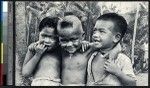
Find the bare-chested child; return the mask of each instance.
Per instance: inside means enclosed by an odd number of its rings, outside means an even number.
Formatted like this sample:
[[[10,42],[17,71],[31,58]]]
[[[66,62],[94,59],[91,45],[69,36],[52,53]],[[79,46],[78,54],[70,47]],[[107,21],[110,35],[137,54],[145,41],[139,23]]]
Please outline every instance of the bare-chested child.
[[[31,86],[59,86],[60,84],[60,60],[61,60],[59,55],[60,55],[58,48],[58,37],[56,36],[57,34],[57,24],[59,19],[56,17],[46,17],[40,22],[39,27],[39,31],[40,31],[39,35],[39,39],[38,41],[33,43],[29,45],[27,53],[23,64],[22,73],[25,77],[33,77],[33,82],[32,80]]]
[[[62,85],[69,86],[84,86],[86,83],[86,72],[88,59],[87,56],[89,55],[87,55],[89,51],[83,52],[81,46],[82,48],[82,42],[84,38],[84,31],[83,31],[81,22],[76,16],[72,15],[68,15],[63,18],[63,19],[58,22],[58,31],[59,41],[62,48],[62,70],[61,77]]]
[[[127,29],[127,24],[125,19],[121,16],[117,14],[113,13],[108,13],[99,17],[96,22],[93,32],[92,41],[93,39],[94,46],[93,46],[95,51],[89,60],[88,65],[88,76],[87,85],[94,86],[92,85],[101,86],[135,86],[136,84],[135,77],[132,66],[131,61],[125,54],[121,53],[121,48],[120,41],[124,35]]]

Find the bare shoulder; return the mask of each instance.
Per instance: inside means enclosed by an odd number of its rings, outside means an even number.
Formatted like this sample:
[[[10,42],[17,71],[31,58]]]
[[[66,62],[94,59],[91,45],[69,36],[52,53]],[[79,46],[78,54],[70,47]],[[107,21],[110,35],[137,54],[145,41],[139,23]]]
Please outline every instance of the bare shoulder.
[[[83,54],[84,55],[86,55],[86,57],[90,57],[93,51],[91,47],[87,49],[86,49]]]

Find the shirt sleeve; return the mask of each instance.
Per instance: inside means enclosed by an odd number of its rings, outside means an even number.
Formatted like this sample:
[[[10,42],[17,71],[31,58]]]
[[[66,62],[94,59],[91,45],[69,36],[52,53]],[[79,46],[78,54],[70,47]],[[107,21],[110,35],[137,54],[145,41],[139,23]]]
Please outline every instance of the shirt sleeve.
[[[136,77],[133,71],[132,63],[131,62],[130,58],[123,54],[122,53],[119,57],[120,60],[123,60],[121,61],[122,63],[122,69],[121,67],[122,72],[126,74],[127,75],[133,77],[136,81]]]

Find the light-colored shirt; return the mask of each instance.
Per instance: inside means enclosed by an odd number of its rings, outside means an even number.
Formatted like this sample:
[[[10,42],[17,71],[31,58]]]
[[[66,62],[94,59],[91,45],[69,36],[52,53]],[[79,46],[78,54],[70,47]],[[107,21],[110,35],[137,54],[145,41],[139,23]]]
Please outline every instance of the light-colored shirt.
[[[111,74],[107,72],[104,73],[107,73],[102,76],[104,77],[100,77],[100,80],[95,82],[93,77],[94,77],[92,73],[92,70],[91,65],[94,58],[98,53],[99,52],[94,52],[91,56],[88,62],[88,66],[87,70],[88,74],[87,79],[87,85],[92,86],[98,85],[101,86],[120,86],[122,85],[118,78],[114,75]],[[127,75],[132,77],[135,78],[135,74],[134,74],[131,61],[129,57],[128,57],[124,54],[118,51],[121,51],[121,47],[119,43],[116,47],[109,52],[109,58],[112,57],[112,58],[116,56],[114,55],[117,54],[117,57],[113,59],[118,66],[119,67],[121,68],[121,71]],[[104,56],[102,55],[101,55],[102,57]],[[119,53],[116,53],[117,52]]]

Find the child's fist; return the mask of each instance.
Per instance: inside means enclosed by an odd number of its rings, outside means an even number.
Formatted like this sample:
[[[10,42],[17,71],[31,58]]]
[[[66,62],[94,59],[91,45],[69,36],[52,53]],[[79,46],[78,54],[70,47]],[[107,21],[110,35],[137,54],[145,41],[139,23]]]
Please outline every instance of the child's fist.
[[[82,50],[83,52],[87,50],[90,45],[90,42],[88,41],[82,41]]]
[[[120,71],[121,71],[121,70],[114,61],[115,60],[107,60],[104,65],[104,69],[108,72],[109,72],[115,75],[117,73]]]
[[[31,51],[35,51],[35,49],[37,45],[37,43],[33,43],[29,45],[28,49]]]
[[[47,47],[45,47],[45,45],[40,43],[36,46],[35,50],[37,54],[42,54],[46,51]]]

